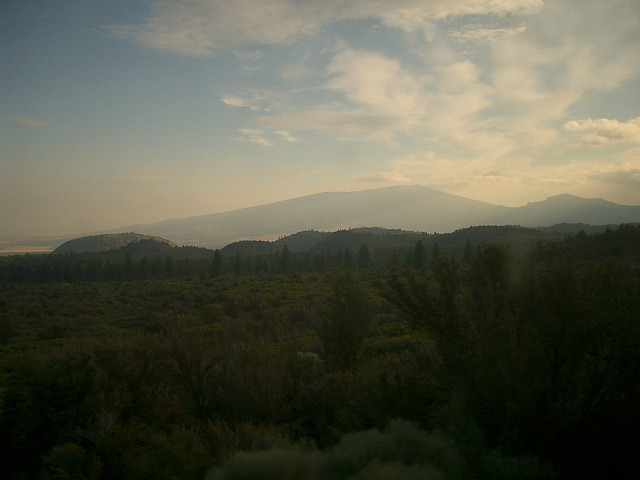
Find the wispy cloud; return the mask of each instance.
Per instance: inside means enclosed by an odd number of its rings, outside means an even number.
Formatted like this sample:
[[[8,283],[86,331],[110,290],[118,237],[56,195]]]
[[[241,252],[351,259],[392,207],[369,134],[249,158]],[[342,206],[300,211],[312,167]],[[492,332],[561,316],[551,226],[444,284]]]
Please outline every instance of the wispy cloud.
[[[240,108],[248,108],[255,111],[261,110],[260,99],[253,96],[244,96],[230,95],[226,95],[221,98],[221,100],[223,103],[231,107]]]
[[[242,136],[237,138],[238,141],[254,143],[266,147],[272,147],[278,144],[280,140],[289,143],[295,143],[300,141],[299,138],[291,134],[288,130],[284,130],[256,128],[243,128],[238,130]]]
[[[392,185],[401,184],[408,184],[415,183],[403,175],[399,173],[386,171],[387,172],[380,172],[375,174],[363,175],[359,175],[354,177],[361,182],[370,183],[375,183],[394,184]]]
[[[582,139],[583,144],[596,147],[625,142],[633,142],[640,143],[640,116],[625,122],[621,122],[614,119],[608,119],[602,118],[593,120],[590,118],[586,120],[573,120],[568,122],[563,125],[564,129],[571,132],[584,132]]]
[[[636,187],[640,187],[640,168],[631,168],[627,169],[619,169],[590,175],[589,178],[596,180],[619,185],[630,185]]]
[[[301,140],[297,137],[293,135],[287,130],[275,130],[273,133],[280,136],[283,139],[287,142],[292,143],[296,143],[300,141]]]
[[[243,135],[236,139],[240,141],[244,141],[257,144],[266,147],[271,147],[277,144],[272,140],[268,139],[266,135],[268,132],[262,129],[255,129],[243,128],[238,131]]]
[[[9,121],[9,123],[12,123],[18,125],[29,127],[41,127],[46,125],[45,123],[39,120],[31,118],[16,118]]]
[[[423,87],[419,81],[401,67],[399,60],[391,59],[375,52],[345,49],[334,56],[328,67],[328,72],[332,77],[325,87],[342,92],[349,101],[361,107],[365,107],[376,113],[408,117],[420,115],[424,108],[421,97]]]
[[[294,131],[308,131],[332,136],[342,139],[390,141],[393,134],[406,119],[388,114],[380,114],[363,111],[309,110],[300,112],[285,113],[255,118],[255,122],[273,129],[286,129]]]
[[[237,140],[267,147],[301,140],[304,131],[340,139],[379,142],[394,149],[407,144],[405,159],[418,149],[439,151],[431,159],[417,155],[422,164],[393,164],[357,178],[361,181],[397,183],[418,181],[434,185],[512,184],[515,177],[532,184],[568,182],[575,169],[566,168],[571,159],[556,154],[557,164],[539,160],[569,147],[571,135],[579,135],[584,145],[597,146],[638,142],[640,120],[570,120],[571,108],[603,91],[614,91],[639,72],[640,9],[635,1],[596,2],[523,0],[411,0],[386,1],[310,0],[163,0],[152,4],[149,16],[139,24],[107,27],[110,32],[137,44],[182,55],[209,56],[228,48],[244,69],[260,68],[279,81],[254,85],[241,94],[230,84],[221,100],[227,107],[247,109],[247,128],[240,128]],[[386,45],[364,42],[356,48],[340,35],[340,26],[351,20],[367,22],[401,39],[402,56]],[[557,176],[532,167],[539,163],[557,172]]]
[[[522,26],[507,28],[485,28],[477,26],[471,26],[450,32],[449,35],[453,38],[461,42],[486,43],[498,39],[504,39],[526,32],[527,26]]]
[[[208,56],[221,49],[253,44],[284,45],[316,34],[329,24],[342,20],[378,19],[388,26],[410,31],[427,26],[431,21],[451,17],[471,15],[487,15],[528,14],[539,9],[542,4],[542,0],[432,0],[428,2],[421,0],[399,0],[395,2],[379,1],[364,2],[356,0],[329,0],[322,2],[306,0],[163,0],[150,3],[150,14],[142,23],[127,25],[112,25],[104,28],[112,34],[140,45],[188,56]]]

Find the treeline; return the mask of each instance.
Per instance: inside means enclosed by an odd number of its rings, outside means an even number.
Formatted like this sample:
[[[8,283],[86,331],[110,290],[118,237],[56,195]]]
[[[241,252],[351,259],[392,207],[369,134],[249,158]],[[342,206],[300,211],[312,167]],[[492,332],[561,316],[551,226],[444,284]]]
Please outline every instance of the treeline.
[[[115,251],[111,253],[73,254],[38,254],[4,257],[0,258],[0,282],[19,283],[126,281],[157,279],[188,278],[205,279],[228,275],[238,276],[242,275],[268,273],[324,272],[334,269],[358,269],[362,270],[392,266],[425,267],[428,257],[426,253],[414,260],[414,251],[425,252],[422,242],[418,241],[415,249],[408,249],[398,256],[395,252],[382,256],[380,252],[371,252],[366,244],[352,252],[349,248],[339,251],[293,252],[286,246],[269,254],[243,254],[239,252],[226,256],[218,250],[198,249],[195,256],[166,254],[162,256],[124,251]],[[439,247],[435,243],[434,252],[438,253]]]
[[[522,253],[524,244],[534,246],[535,230],[509,227],[479,227],[459,231],[445,235],[427,235],[422,238],[417,234],[364,234],[358,230],[338,232],[327,236],[323,245],[301,250],[295,250],[267,242],[239,242],[220,250],[192,247],[177,247],[150,239],[144,239],[113,251],[92,253],[38,254],[0,257],[0,282],[7,283],[87,282],[187,278],[206,279],[229,275],[235,276],[272,273],[320,273],[335,269],[356,269],[363,270],[393,267],[422,269],[429,266],[444,248],[459,261],[468,262],[473,250],[484,241],[473,244],[469,237],[490,239],[489,243],[498,243],[511,246],[513,252]],[[581,231],[560,241],[539,238],[535,248],[540,252],[545,249],[564,250],[566,254],[597,258],[633,255],[636,242],[640,240],[640,226],[622,225],[615,230],[607,229],[604,233],[590,234]],[[388,238],[394,239],[398,244],[389,243]],[[363,242],[367,240],[375,247]]]
[[[116,282],[1,283],[0,287],[0,460],[5,478],[80,479],[273,479],[515,479],[637,477],[640,411],[640,259],[639,229],[625,226],[598,236],[579,234],[557,243],[542,242],[525,255],[514,254],[506,244],[483,244],[459,258],[442,249],[435,255],[417,244],[411,251],[412,265],[392,267],[261,274]]]

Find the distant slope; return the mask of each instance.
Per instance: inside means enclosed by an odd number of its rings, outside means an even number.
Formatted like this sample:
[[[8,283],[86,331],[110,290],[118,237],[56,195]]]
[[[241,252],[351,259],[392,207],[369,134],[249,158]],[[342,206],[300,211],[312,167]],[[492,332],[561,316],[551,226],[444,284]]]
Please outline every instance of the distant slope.
[[[501,206],[469,199],[418,185],[392,187],[356,192],[331,192],[312,195],[234,211],[167,221],[151,224],[126,227],[117,231],[134,231],[171,239],[180,245],[192,245],[218,249],[240,240],[272,240],[301,231],[334,231],[360,227],[380,227],[421,232],[444,233],[471,226],[486,225],[518,225],[530,227],[547,226],[562,223],[582,223],[594,225],[630,223],[640,222],[640,206],[622,206],[600,199],[586,199],[569,195],[562,195],[516,208]],[[307,245],[317,239],[315,233],[296,239]]]
[[[117,234],[107,234],[87,236],[70,240],[57,247],[53,252],[57,254],[64,253],[78,253],[101,252],[117,249],[134,244],[139,244],[135,247],[132,247],[132,251],[140,252],[145,248],[156,250],[160,246],[176,247],[175,243],[169,241],[165,239],[137,233],[119,233]]]
[[[498,225],[511,224],[533,227],[564,223],[585,223],[591,225],[618,225],[624,223],[635,223],[640,221],[640,206],[626,206],[620,205],[600,199],[587,199],[565,194],[551,197],[544,201],[530,203],[522,207],[516,208],[491,217],[491,222]]]
[[[136,230],[147,234],[170,238],[178,244],[185,244],[219,248],[236,241],[246,239],[263,239],[274,240],[279,237],[306,230],[317,230],[332,231],[356,227],[373,226],[419,231],[444,232],[477,223],[476,219],[505,212],[507,208],[458,196],[421,186],[401,186],[356,192],[333,192],[317,194],[229,212],[166,221],[154,224],[130,226],[119,230]]]

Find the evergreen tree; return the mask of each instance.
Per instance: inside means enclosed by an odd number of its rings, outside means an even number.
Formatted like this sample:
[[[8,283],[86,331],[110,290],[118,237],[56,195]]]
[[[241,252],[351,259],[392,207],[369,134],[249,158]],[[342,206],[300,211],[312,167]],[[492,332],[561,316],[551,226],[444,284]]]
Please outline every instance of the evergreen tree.
[[[166,270],[167,276],[172,279],[175,275],[175,266],[172,257],[168,256],[167,255],[165,262],[166,266]]]
[[[262,258],[261,254],[257,254],[255,258],[254,265],[254,272],[257,273],[266,271],[266,260]]]
[[[240,275],[242,272],[242,260],[240,256],[239,252],[237,252],[234,261],[234,275]]]
[[[333,285],[333,294],[329,300],[327,312],[322,324],[319,334],[323,349],[323,353],[329,365],[342,370],[347,370],[353,368],[365,339],[373,332],[374,322],[370,306],[360,286],[353,276],[352,272],[348,272],[336,278]]]
[[[441,251],[439,246],[437,242],[435,242],[433,247],[432,249],[430,266],[433,268],[435,260],[441,255]]]
[[[414,263],[413,261],[414,253],[414,249],[410,248],[408,248],[405,255],[403,266],[404,268],[408,268],[412,267]]]
[[[351,253],[349,249],[350,248],[346,248],[344,255],[343,263],[343,267],[346,269],[351,269],[353,266],[353,261]]]
[[[463,262],[468,265],[470,265],[472,261],[473,257],[473,250],[472,245],[470,240],[468,239],[466,243],[463,255]]]
[[[222,261],[220,252],[217,248],[214,252],[214,255],[211,264],[211,271],[210,273],[211,277],[219,277],[222,271]]]
[[[414,268],[421,270],[425,268],[427,263],[426,250],[421,240],[418,240],[414,248],[413,263]]]
[[[311,259],[311,255],[309,251],[306,251],[303,256],[302,269],[303,271],[307,272],[311,270],[311,266],[312,262]]]
[[[391,257],[390,261],[389,266],[393,267],[397,267],[398,265],[398,261],[397,252],[394,250]]]
[[[138,276],[141,280],[145,280],[151,277],[151,269],[148,257],[144,256],[140,261],[138,265]]]
[[[279,264],[279,272],[286,274],[290,273],[291,269],[291,262],[290,253],[288,248],[286,244],[283,248]]]
[[[368,269],[370,266],[370,253],[368,248],[367,245],[362,245],[360,248],[358,259],[358,268],[361,269]]]

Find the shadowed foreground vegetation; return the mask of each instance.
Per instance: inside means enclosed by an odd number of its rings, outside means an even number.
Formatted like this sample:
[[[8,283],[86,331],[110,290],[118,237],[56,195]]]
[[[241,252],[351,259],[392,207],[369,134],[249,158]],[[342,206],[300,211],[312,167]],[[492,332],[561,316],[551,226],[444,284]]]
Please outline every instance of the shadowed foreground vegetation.
[[[0,286],[0,462],[4,478],[81,479],[511,479],[637,477],[640,413],[640,255],[637,227],[625,227],[599,235],[578,234],[560,242],[541,243],[525,254],[515,253],[505,244],[483,244],[455,256],[416,244],[411,262],[376,267],[358,260],[319,272],[288,268],[237,274],[222,269],[212,276],[212,259],[207,258],[207,274],[95,282],[77,279],[36,282],[6,276]],[[15,261],[36,271],[57,258],[35,256]],[[3,272],[20,270],[4,259]],[[141,260],[129,259],[132,273]],[[189,265],[188,257],[171,262]]]

